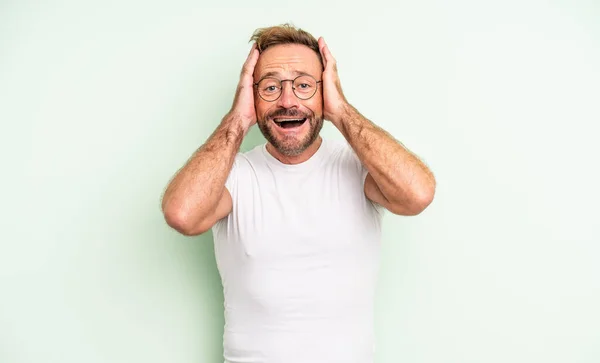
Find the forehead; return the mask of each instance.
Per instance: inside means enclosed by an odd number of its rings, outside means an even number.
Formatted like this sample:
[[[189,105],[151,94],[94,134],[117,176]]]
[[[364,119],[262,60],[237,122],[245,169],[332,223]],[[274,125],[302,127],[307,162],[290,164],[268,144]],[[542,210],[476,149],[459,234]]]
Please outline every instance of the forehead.
[[[270,47],[261,53],[255,68],[254,77],[256,81],[268,74],[272,76],[284,78],[290,78],[300,74],[310,74],[316,78],[320,76],[322,69],[320,61],[315,51],[306,46],[297,44],[285,44]]]

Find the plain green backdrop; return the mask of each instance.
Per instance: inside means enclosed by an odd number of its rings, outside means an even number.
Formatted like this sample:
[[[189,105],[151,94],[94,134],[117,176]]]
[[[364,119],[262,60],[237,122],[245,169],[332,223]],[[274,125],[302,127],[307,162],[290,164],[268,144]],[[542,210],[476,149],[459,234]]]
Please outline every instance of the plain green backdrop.
[[[385,216],[381,280],[377,291],[377,363],[598,363],[600,359],[600,234],[598,230],[598,124],[600,120],[600,9],[596,1],[398,1],[394,6],[368,1],[359,7],[344,3],[235,1],[209,6],[199,1],[66,1],[0,1],[0,119],[2,123],[2,227],[0,231],[0,363],[60,362],[169,363],[222,362],[223,296],[213,254],[212,235],[187,238],[168,228],[160,212],[160,196],[171,177],[210,134],[230,107],[240,69],[251,45],[247,42],[255,28],[290,22],[326,39],[337,61],[344,91],[352,104],[420,156],[432,168],[439,182],[435,201],[424,213],[415,217]],[[255,127],[242,145],[245,150],[265,141]],[[328,123],[322,134],[333,139],[342,136]]]

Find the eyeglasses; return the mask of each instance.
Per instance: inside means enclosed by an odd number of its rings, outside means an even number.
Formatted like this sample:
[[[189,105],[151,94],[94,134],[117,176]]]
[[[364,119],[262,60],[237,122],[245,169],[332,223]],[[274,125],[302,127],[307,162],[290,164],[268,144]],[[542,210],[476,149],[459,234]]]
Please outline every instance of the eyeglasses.
[[[264,100],[270,102],[276,101],[281,96],[282,92],[283,82],[289,81],[292,82],[292,89],[294,94],[301,100],[307,100],[314,96],[317,90],[319,81],[315,80],[312,76],[306,75],[302,75],[295,78],[296,79],[281,80],[271,77],[265,77],[253,85],[258,87],[257,88],[259,96]]]

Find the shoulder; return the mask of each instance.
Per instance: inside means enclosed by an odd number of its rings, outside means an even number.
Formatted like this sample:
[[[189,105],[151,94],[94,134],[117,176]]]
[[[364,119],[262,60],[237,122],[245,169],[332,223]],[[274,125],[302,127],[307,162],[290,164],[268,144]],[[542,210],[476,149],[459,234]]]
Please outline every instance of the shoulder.
[[[260,144],[246,151],[239,151],[235,156],[233,168],[245,169],[254,167],[263,163],[265,159],[263,154],[264,144]]]
[[[226,180],[225,186],[233,196],[238,180],[248,180],[249,173],[253,173],[256,169],[260,169],[263,164],[264,157],[261,149],[265,145],[258,145],[247,151],[238,151],[235,156],[229,173]]]
[[[336,173],[341,177],[337,182],[348,187],[347,191],[348,195],[357,195],[360,200],[368,207],[364,209],[371,211],[373,216],[381,217],[385,210],[379,205],[370,201],[366,196],[364,192],[365,183],[368,171],[361,161],[357,154],[348,141],[344,139],[338,140],[328,140],[328,146],[331,165],[337,172]]]
[[[332,139],[327,141],[328,155],[331,162],[351,169],[357,171],[362,174],[364,168],[354,149],[351,146],[345,139]]]
[[[350,145],[345,139],[331,138],[325,139],[326,138],[323,139],[326,144],[330,154],[341,153],[348,152],[346,151],[352,150],[351,146]]]

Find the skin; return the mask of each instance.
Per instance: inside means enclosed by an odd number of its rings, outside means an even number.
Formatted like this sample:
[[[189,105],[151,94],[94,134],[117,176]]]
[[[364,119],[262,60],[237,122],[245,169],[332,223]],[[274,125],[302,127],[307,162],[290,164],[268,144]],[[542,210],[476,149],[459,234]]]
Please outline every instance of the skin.
[[[324,117],[331,121],[349,142],[363,164],[369,172],[365,182],[365,194],[370,200],[383,206],[394,214],[401,215],[417,215],[427,208],[434,198],[436,183],[434,176],[430,169],[413,153],[396,140],[387,132],[360,114],[358,110],[347,101],[343,93],[337,69],[337,62],[331,53],[323,38],[319,38],[319,48],[324,60],[325,68],[323,73],[324,103]]]
[[[293,93],[291,82],[283,82],[281,95],[277,100],[272,102],[266,101],[259,97],[256,88],[255,93],[255,105],[258,121],[258,125],[268,142],[267,149],[271,154],[283,163],[293,164],[305,161],[313,155],[319,147],[321,142],[319,134],[323,124],[323,105],[322,86],[318,85],[316,94],[308,100],[301,100]],[[293,79],[303,73],[309,74],[317,81],[321,80],[323,66],[314,51],[303,45],[290,44],[274,46],[267,49],[262,53],[254,70],[254,81],[257,82],[266,76],[274,77],[280,79]],[[291,118],[302,118],[307,117],[307,122],[296,132],[286,132],[274,123],[274,119]],[[271,116],[276,115],[280,117]]]
[[[294,164],[306,161],[317,151],[322,141],[319,133],[324,119],[332,122],[350,144],[368,171],[364,190],[366,197],[397,215],[418,215],[433,201],[436,183],[432,172],[411,152],[384,130],[363,116],[345,99],[337,70],[337,63],[323,38],[319,38],[319,50],[323,60],[322,65],[314,51],[304,45],[279,45],[268,48],[260,55],[254,44],[243,66],[232,106],[210,138],[190,158],[171,180],[163,196],[162,209],[167,223],[184,235],[198,235],[208,230],[219,220],[232,211],[232,198],[224,185],[243,139],[254,123],[258,125],[268,141],[267,151],[283,163]],[[316,94],[310,100],[300,100],[293,93],[289,81],[284,83],[281,97],[275,102],[264,101],[257,94],[254,84],[269,72],[273,72],[278,79],[292,79],[300,72],[305,72],[322,81]],[[274,122],[275,117],[308,118],[302,127],[293,132],[282,132]]]

